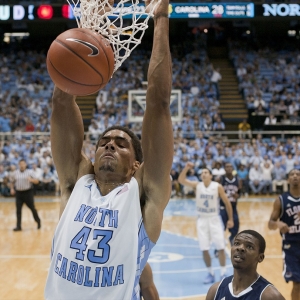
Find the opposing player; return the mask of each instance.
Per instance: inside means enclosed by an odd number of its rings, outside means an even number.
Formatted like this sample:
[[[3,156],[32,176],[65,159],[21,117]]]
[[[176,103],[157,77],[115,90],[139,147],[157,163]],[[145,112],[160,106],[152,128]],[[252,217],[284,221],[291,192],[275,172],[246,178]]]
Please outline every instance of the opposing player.
[[[234,224],[233,221],[232,208],[223,188],[220,184],[212,180],[212,174],[210,170],[206,168],[203,168],[201,175],[202,182],[187,180],[186,175],[189,169],[193,168],[193,163],[188,162],[179,175],[179,182],[184,185],[194,188],[196,191],[196,204],[198,217],[197,222],[197,230],[200,248],[202,251],[205,264],[208,270],[208,274],[204,281],[205,284],[213,283],[215,280],[214,272],[211,266],[211,258],[209,252],[212,243],[214,244],[215,248],[218,252],[219,261],[221,266],[221,279],[226,275],[226,265],[225,244],[225,240],[222,221],[220,216],[219,201],[219,196],[221,197],[225,205],[228,216],[227,228],[232,228]]]
[[[239,230],[239,220],[237,208],[237,204],[239,196],[239,191],[241,187],[241,183],[236,176],[233,175],[233,167],[231,163],[226,163],[225,166],[225,173],[226,174],[221,177],[220,183],[223,187],[228,198],[231,204],[233,212],[233,216],[234,226],[228,230],[231,234],[229,238],[230,243],[232,246],[234,238],[238,232]],[[225,230],[228,221],[228,217],[225,205],[221,198],[220,203],[220,214],[222,218]]]
[[[54,235],[51,254],[52,258],[45,290],[45,299],[139,299],[140,293],[139,280],[151,250],[160,235],[163,212],[170,198],[171,190],[170,173],[173,155],[173,133],[169,105],[170,101],[172,76],[169,40],[168,0],[161,0],[154,12],[154,30],[153,47],[148,72],[148,86],[146,98],[146,109],[143,121],[142,142],[127,128],[116,126],[105,130],[97,143],[94,166],[81,151],[83,143],[84,132],[82,118],[74,97],[63,92],[56,87],[53,96],[53,109],[51,119],[51,144],[53,157],[61,186],[61,216]]]
[[[284,300],[284,298],[273,285],[257,273],[257,265],[264,260],[264,253],[266,245],[264,238],[257,232],[253,230],[244,230],[236,235],[231,250],[231,259],[234,270],[234,275],[225,278],[220,282],[218,282],[211,286],[206,296],[206,300],[225,300],[229,299],[252,300]]]
[[[284,254],[284,268],[283,275],[286,281],[287,282],[292,281],[293,285],[291,297],[292,300],[300,300],[300,170],[292,169],[288,175],[288,179],[290,187],[289,192],[285,192],[277,198],[274,202],[273,208],[268,225],[269,229],[274,230],[278,228],[282,237],[282,250]]]

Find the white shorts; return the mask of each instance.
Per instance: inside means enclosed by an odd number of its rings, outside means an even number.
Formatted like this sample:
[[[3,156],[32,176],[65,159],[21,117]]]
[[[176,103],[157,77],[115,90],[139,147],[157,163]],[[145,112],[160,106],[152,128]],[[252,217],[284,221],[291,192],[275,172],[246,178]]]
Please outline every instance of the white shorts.
[[[216,250],[220,250],[225,249],[225,242],[224,227],[222,221],[221,216],[217,215],[218,216],[208,217],[198,217],[197,222],[197,228],[198,238],[200,249],[201,251],[205,251],[210,249],[211,248],[211,244],[214,244],[214,246]]]

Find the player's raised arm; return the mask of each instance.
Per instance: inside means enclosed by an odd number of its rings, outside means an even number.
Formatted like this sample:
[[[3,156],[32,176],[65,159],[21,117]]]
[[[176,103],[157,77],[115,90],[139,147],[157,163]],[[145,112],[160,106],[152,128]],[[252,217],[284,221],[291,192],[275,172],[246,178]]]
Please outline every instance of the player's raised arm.
[[[72,188],[76,182],[78,175],[79,165],[83,158],[81,152],[84,135],[84,128],[81,113],[78,106],[75,101],[76,97],[68,94],[62,91],[57,87],[55,87],[52,99],[51,131],[51,149],[54,163],[57,170],[62,192],[62,199],[67,200]],[[67,203],[62,202],[63,206]]]
[[[152,53],[148,71],[148,86],[146,98],[146,109],[143,121],[142,132],[142,145],[144,156],[144,164],[141,170],[143,174],[142,188],[145,194],[146,200],[146,204],[144,212],[144,224],[150,239],[154,242],[158,239],[160,233],[163,211],[169,200],[171,191],[170,173],[173,159],[173,134],[170,111],[170,100],[172,80],[172,73],[171,58],[169,46],[169,37],[168,0],[161,0],[154,12],[154,32]]]
[[[183,185],[188,186],[194,188],[196,188],[198,181],[192,181],[187,179],[186,177],[187,173],[190,169],[194,167],[194,164],[190,162],[188,162],[185,167],[184,167],[180,173],[178,178],[178,182]]]

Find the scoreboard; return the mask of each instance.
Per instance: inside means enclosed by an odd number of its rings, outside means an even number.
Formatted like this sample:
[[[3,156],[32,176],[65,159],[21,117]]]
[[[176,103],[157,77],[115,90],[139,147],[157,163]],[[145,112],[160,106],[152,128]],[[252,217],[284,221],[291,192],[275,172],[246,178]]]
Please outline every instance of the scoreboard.
[[[277,3],[271,4],[257,4],[250,2],[223,3],[217,2],[219,3],[170,3],[169,8],[169,17],[172,19],[256,19],[269,19],[290,17],[291,18],[300,17],[300,4]],[[25,5],[18,4],[14,5],[0,5],[0,23],[5,22],[22,21],[57,20],[75,20],[71,7],[67,4],[39,4],[41,5],[35,4]],[[139,8],[142,15],[145,8],[142,4]]]

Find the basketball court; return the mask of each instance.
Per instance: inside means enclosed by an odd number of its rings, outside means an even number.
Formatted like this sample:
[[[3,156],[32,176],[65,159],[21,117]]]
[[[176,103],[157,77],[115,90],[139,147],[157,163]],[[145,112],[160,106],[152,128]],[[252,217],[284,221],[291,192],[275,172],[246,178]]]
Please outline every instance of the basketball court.
[[[27,207],[23,206],[22,223],[22,232],[12,232],[15,225],[15,207],[14,198],[0,198],[1,234],[0,249],[0,300],[38,300],[43,299],[43,293],[50,260],[50,253],[52,237],[58,220],[59,210],[59,199],[50,197],[36,198],[36,206],[42,221],[42,230],[37,230],[30,211]],[[210,286],[202,284],[203,279],[206,275],[206,269],[202,259],[202,254],[198,247],[195,224],[196,219],[195,208],[195,202],[191,199],[171,199],[165,211],[163,225],[163,230],[157,244],[153,249],[149,261],[153,269],[154,277],[161,299],[188,300],[196,299],[203,300]],[[253,198],[249,199],[240,199],[239,210],[241,225],[241,230],[248,229],[253,229],[259,232],[265,237],[267,244],[265,261],[259,265],[258,271],[276,286],[286,299],[290,299],[291,284],[286,284],[282,277],[281,239],[278,231],[269,231],[267,225],[274,198]],[[211,252],[213,265],[217,281],[220,278],[218,260]],[[229,257],[227,257],[228,275],[232,273],[232,269]]]

